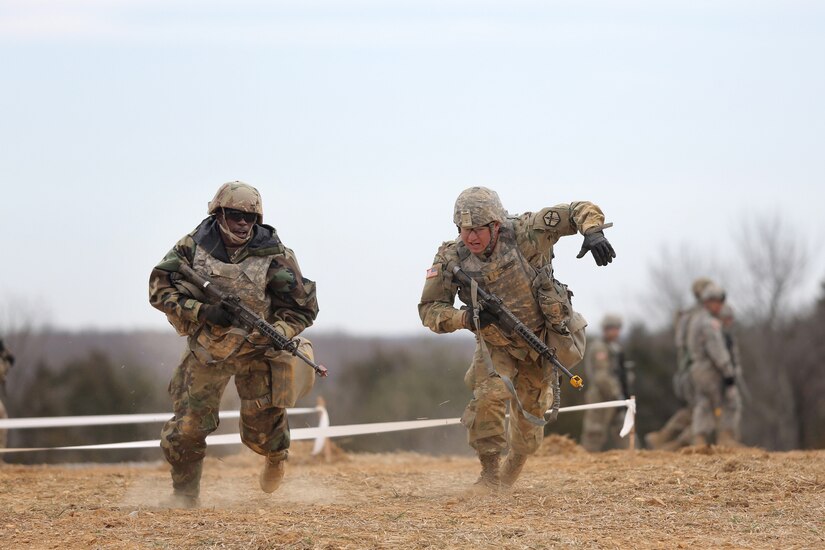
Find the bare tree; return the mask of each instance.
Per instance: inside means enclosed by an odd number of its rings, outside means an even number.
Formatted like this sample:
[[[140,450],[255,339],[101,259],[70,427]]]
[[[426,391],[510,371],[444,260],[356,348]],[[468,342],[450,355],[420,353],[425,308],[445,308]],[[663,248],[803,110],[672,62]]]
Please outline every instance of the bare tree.
[[[647,313],[646,317],[654,319],[667,325],[673,320],[676,313],[690,306],[694,300],[690,290],[694,280],[700,277],[710,277],[716,279],[724,279],[726,270],[711,250],[700,251],[684,243],[676,251],[663,247],[657,257],[656,262],[649,265],[648,274],[650,282],[645,299],[642,300]]]
[[[791,310],[791,301],[796,291],[806,278],[808,263],[808,248],[805,242],[799,238],[800,232],[791,227],[786,219],[776,214],[770,216],[759,216],[745,220],[741,225],[736,237],[742,263],[744,267],[742,284],[747,291],[742,293],[738,300],[743,310],[752,321],[768,330],[775,330]]]

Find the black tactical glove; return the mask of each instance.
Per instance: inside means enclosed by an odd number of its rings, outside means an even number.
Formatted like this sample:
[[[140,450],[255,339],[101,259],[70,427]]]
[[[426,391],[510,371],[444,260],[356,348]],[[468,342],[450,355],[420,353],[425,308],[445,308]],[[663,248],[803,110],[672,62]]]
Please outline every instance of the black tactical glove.
[[[204,304],[201,308],[204,313],[204,317],[205,321],[214,326],[225,327],[233,325],[233,315],[220,305]]]
[[[479,327],[482,329],[492,324],[496,321],[496,316],[489,312],[482,309],[479,313]],[[466,307],[461,308],[466,312],[465,317],[465,328],[475,332],[476,329],[472,310]]]
[[[723,378],[723,383],[726,388],[730,387],[734,385],[735,385],[735,378],[731,376],[729,376]]]
[[[611,263],[616,254],[612,246],[606,238],[601,230],[589,233],[584,236],[584,241],[582,247],[577,256],[577,259],[584,257],[587,252],[591,252],[598,266],[604,266]]]

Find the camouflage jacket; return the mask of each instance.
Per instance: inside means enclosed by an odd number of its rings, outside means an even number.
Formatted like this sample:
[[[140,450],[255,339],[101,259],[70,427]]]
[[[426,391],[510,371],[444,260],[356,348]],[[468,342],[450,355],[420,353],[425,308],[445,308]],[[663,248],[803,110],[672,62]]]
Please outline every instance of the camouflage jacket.
[[[623,364],[622,347],[618,342],[608,343],[600,338],[587,345],[587,353],[585,357],[585,372],[588,382],[588,402],[595,402],[604,400],[625,399],[630,396],[625,396],[621,379],[622,369],[629,385],[632,381],[632,375],[627,369],[628,365]]]
[[[553,246],[561,237],[584,232],[604,224],[604,216],[600,208],[594,204],[582,201],[545,208],[535,213],[525,213],[519,216],[509,218],[506,223],[511,224],[519,250],[532,267],[538,270],[550,266],[553,258]],[[454,307],[458,286],[453,283],[452,275],[447,267],[450,263],[455,262],[458,256],[457,249],[460,242],[459,238],[453,241],[444,242],[435,256],[432,266],[427,272],[427,276],[418,309],[422,323],[436,333],[447,333],[463,328],[463,318],[464,312]]]
[[[674,325],[674,345],[676,349],[677,359],[677,372],[681,372],[685,370],[689,367],[691,360],[687,344],[687,340],[688,330],[692,320],[696,315],[704,309],[699,302],[688,309],[677,313]]]
[[[230,258],[223,243],[214,217],[208,217],[194,230],[179,241],[152,271],[149,284],[149,300],[151,305],[164,313],[179,333],[191,335],[204,323],[200,314],[202,304],[186,284],[181,284],[181,278],[176,272],[181,261],[192,266],[196,249],[200,247],[215,259],[225,263],[238,263],[251,256],[272,256],[266,277],[267,283],[266,293],[271,300],[271,307],[266,316],[268,322],[282,326],[288,338],[294,337],[312,324],[318,313],[315,283],[303,277],[293,252],[281,243],[274,228],[267,225],[254,225],[254,234],[250,241]]]
[[[692,317],[687,335],[687,347],[692,362],[690,368],[715,368],[723,377],[729,377],[734,375],[732,359],[727,347],[722,329],[721,321],[716,318],[704,308]]]

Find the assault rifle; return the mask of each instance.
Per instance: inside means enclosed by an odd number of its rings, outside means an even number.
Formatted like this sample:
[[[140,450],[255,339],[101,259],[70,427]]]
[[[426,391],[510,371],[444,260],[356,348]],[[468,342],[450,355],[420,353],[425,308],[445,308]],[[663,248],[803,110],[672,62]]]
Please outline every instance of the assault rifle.
[[[506,307],[500,298],[478,286],[477,290],[478,300],[482,309],[495,316],[497,325],[507,331],[518,335],[535,351],[542,357],[547,360],[568,377],[571,386],[580,390],[584,387],[582,377],[573,374],[558,361],[554,350],[550,348]],[[472,286],[472,279],[458,266],[454,266],[453,271],[453,276],[460,285],[468,289]]]
[[[178,272],[201,289],[212,302],[219,304],[233,315],[238,323],[247,330],[256,330],[270,339],[276,348],[290,353],[313,368],[318,376],[326,377],[329,371],[323,366],[317,364],[298,349],[298,342],[288,339],[265,320],[245,305],[239,297],[222,291],[210,281],[196,272],[186,264],[181,263]]]

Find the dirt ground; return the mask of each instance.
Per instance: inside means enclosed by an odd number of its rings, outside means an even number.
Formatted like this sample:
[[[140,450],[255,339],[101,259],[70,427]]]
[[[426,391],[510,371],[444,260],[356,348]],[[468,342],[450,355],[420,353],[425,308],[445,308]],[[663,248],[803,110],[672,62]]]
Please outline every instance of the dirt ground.
[[[170,492],[167,468],[161,462],[151,464],[36,466],[0,465],[0,547],[5,548],[329,548],[825,548],[825,452],[767,453],[759,450],[687,449],[679,453],[617,451],[591,456],[573,444],[557,438],[548,441],[542,453],[530,460],[514,490],[497,494],[476,493],[468,489],[477,476],[478,464],[470,457],[430,457],[410,453],[343,456],[328,464],[306,457],[306,446],[296,451],[287,471],[288,480],[275,495],[266,495],[256,487],[260,458],[246,451],[224,460],[206,460],[200,510],[169,509],[162,503]]]

